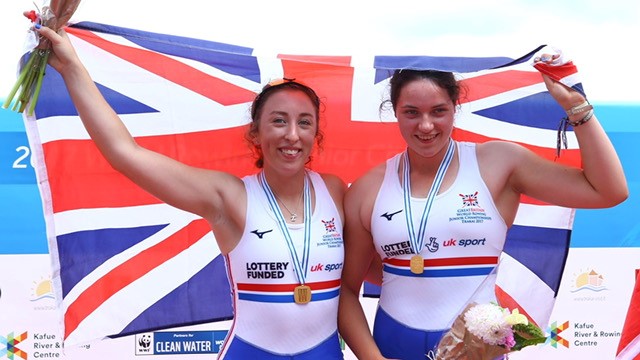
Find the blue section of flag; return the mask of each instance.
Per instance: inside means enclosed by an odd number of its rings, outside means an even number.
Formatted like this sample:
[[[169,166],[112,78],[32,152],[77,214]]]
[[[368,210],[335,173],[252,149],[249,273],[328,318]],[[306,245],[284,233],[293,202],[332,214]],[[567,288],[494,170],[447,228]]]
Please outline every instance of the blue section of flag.
[[[553,130],[557,130],[561,119],[567,115],[562,108],[551,96],[548,92],[543,92],[537,94],[520,98],[498,106],[482,109],[474,112],[475,114],[512,124],[539,128]]]
[[[504,247],[504,251],[533,272],[551,288],[556,294],[559,288],[562,271],[557,271],[563,268],[568,254],[569,242],[571,235],[571,231],[567,230],[513,225],[509,230],[507,236],[507,240]]]
[[[214,67],[230,74],[238,75],[260,84],[260,71],[257,58],[251,55],[253,50],[251,48],[204,40],[149,32],[90,22],[81,22],[73,25],[76,28],[122,36],[133,43],[150,50],[168,55],[172,55],[197,61]],[[211,55],[215,50],[215,56]]]
[[[67,295],[70,290],[83,278],[105,261],[163,229],[167,225],[157,225],[132,228],[112,229],[99,229],[77,232],[58,236],[57,239],[60,267],[66,270],[61,272],[61,277],[63,296]]]
[[[522,63],[527,61],[544,46],[539,46],[538,48],[517,59],[513,59],[508,57],[458,57],[436,56],[376,56],[374,62],[374,68],[376,69],[375,84],[390,77],[396,69],[413,69],[417,70],[426,69],[462,73],[475,72],[490,69],[495,69]]]
[[[67,91],[60,91],[65,88],[61,75],[48,66],[47,77],[47,81],[43,82],[40,97],[35,109],[38,119],[55,116],[78,116],[77,112]],[[157,110],[98,83],[96,83],[99,90],[107,101],[118,114],[133,114],[157,112]]]
[[[231,320],[233,311],[231,292],[227,276],[218,276],[227,273],[223,256],[218,256],[188,281],[175,289],[151,306],[132,321],[118,336],[123,336],[136,333],[143,329],[158,329],[165,328],[167,324],[181,324],[185,325],[198,323],[197,319],[207,319],[206,321],[212,321]],[[205,301],[209,306],[199,306],[195,305]],[[194,319],[190,324],[186,319]]]

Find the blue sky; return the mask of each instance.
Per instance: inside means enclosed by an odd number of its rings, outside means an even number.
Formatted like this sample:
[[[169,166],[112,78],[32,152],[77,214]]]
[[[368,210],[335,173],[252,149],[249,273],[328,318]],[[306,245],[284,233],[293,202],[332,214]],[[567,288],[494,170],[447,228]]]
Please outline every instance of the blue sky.
[[[374,0],[365,2],[329,0],[314,2],[291,0],[233,0],[221,5],[219,1],[183,0],[168,3],[146,0],[84,0],[73,18],[73,22],[86,20],[150,31],[193,37],[251,47],[270,52],[309,54],[353,55],[358,53],[378,54],[461,56],[501,56],[518,57],[542,44],[553,45],[563,50],[578,66],[587,92],[593,102],[622,103],[640,103],[640,93],[635,88],[640,81],[640,70],[634,68],[639,45],[634,39],[640,32],[640,2],[633,0],[594,1],[506,0],[482,1],[468,0],[440,1]],[[22,11],[35,8],[31,0],[3,0],[3,10],[0,14],[0,30],[4,36],[3,55],[0,59],[0,98],[6,97],[15,78],[17,60],[21,53],[29,22],[21,16]]]

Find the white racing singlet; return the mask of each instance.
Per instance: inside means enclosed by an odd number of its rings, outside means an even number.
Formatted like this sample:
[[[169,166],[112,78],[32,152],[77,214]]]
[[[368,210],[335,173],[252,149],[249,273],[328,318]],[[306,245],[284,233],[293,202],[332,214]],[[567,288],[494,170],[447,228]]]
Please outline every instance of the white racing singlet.
[[[384,262],[383,280],[379,305],[393,319],[411,328],[422,330],[439,330],[448,328],[481,283],[496,265],[505,241],[507,226],[496,208],[491,195],[479,172],[474,143],[458,143],[459,170],[454,183],[436,196],[430,211],[427,224],[424,246],[419,252],[424,259],[424,273],[417,275],[412,273],[409,266],[412,250],[410,244],[403,202],[403,189],[398,176],[398,171],[402,158],[402,153],[388,160],[384,179],[373,208],[371,228],[375,247]],[[411,202],[414,225],[418,227],[427,198],[412,198]]]
[[[335,204],[320,175],[312,171],[307,171],[315,192],[315,208],[312,213],[310,247],[306,283],[311,289],[311,301],[306,304],[294,303],[293,288],[299,285],[289,249],[257,176],[253,175],[243,178],[247,192],[247,213],[245,230],[240,242],[226,257],[227,272],[232,286],[234,306],[234,321],[221,351],[220,358],[224,358],[226,352],[236,339],[273,354],[298,354],[314,347],[336,334],[339,287],[344,255],[341,218]],[[304,224],[287,224],[298,255],[303,253]]]

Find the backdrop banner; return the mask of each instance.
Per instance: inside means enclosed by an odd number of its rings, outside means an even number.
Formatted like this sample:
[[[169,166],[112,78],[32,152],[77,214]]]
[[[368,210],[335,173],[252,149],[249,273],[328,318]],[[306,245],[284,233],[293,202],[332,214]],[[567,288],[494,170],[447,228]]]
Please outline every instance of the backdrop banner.
[[[111,168],[85,132],[59,74],[49,66],[34,116],[24,116],[28,144],[21,144],[21,130],[11,131],[15,149],[13,170],[35,171],[35,175],[12,176],[11,181],[37,187],[36,198],[30,202],[34,217],[44,220],[33,236],[46,236],[46,241],[22,251],[3,250],[0,254],[0,316],[15,308],[0,325],[0,356],[44,357],[126,359],[142,355],[166,355],[162,358],[208,358],[219,349],[233,316],[224,262],[206,221],[160,202]],[[364,55],[340,56],[291,55],[215,42],[85,22],[67,27],[68,34],[99,89],[141,145],[194,166],[221,170],[242,176],[256,171],[248,144],[244,142],[251,100],[264,84],[276,78],[293,78],[315,88],[324,103],[320,120],[325,142],[309,166],[317,171],[336,173],[349,183],[374,166],[404,149],[404,142],[396,126],[392,110],[379,107],[387,97],[388,80],[394,69],[435,69],[455,72],[468,90],[456,115],[455,140],[481,142],[498,139],[516,142],[549,159],[577,167],[580,161],[575,135],[567,131],[568,147],[556,158],[557,126],[565,111],[548,94],[539,71],[532,66],[533,57],[550,49],[540,46],[517,56],[473,57]],[[615,354],[625,313],[615,314],[619,302],[626,306],[632,283],[618,267],[637,268],[638,249],[570,248],[575,210],[546,204],[523,196],[516,220],[508,235],[496,286],[502,300],[517,307],[553,335],[548,343],[513,355],[514,359],[558,358],[600,352],[610,358]],[[480,221],[484,209],[474,194],[460,194],[460,221]],[[365,285],[362,300],[369,317],[375,312],[377,287]],[[594,318],[593,306],[609,313],[605,320]],[[583,91],[574,71],[568,84]],[[21,273],[21,285],[9,274]],[[16,230],[15,239],[26,235]],[[346,358],[354,356],[345,348]]]

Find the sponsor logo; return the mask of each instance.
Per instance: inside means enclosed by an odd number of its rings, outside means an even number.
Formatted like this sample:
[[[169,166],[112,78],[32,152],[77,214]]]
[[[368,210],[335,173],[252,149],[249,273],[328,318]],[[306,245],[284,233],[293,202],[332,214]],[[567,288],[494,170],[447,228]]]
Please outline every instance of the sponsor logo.
[[[327,221],[323,220],[321,220],[324,225],[326,232],[329,233],[338,232],[335,223],[335,218],[331,218],[333,219]]]
[[[335,223],[335,217],[330,220],[321,220],[325,228],[326,233],[321,236],[320,241],[316,242],[316,247],[325,246],[328,248],[341,248],[343,245],[343,240],[340,231],[342,229],[338,229]]]
[[[324,271],[329,272],[334,271],[341,270],[343,266],[343,263],[326,264],[318,263],[317,265],[313,265],[310,270],[312,272]]]
[[[392,244],[381,245],[380,248],[385,255],[385,257],[393,257],[403,255],[415,254],[411,247],[410,241],[401,242]],[[427,248],[430,252],[435,253],[439,248],[439,244],[436,237],[429,237],[428,241],[424,247]]]
[[[602,274],[600,274],[592,269],[590,270],[578,273],[575,277],[572,284],[572,288],[571,292],[573,293],[585,291],[590,292],[600,292],[607,289],[605,285],[605,280]]]
[[[439,245],[437,242],[437,238],[435,237],[429,237],[429,241],[425,244],[425,246],[429,251],[433,253],[437,251],[439,249]]]
[[[218,353],[223,342],[227,334],[227,330],[220,330],[216,331],[192,331],[170,332],[160,332],[136,334],[135,339],[136,346],[135,355],[160,355],[183,354],[213,354]]]
[[[564,347],[569,348],[569,342],[561,335],[563,331],[569,328],[569,322],[567,321],[561,325],[557,325],[555,321],[549,325],[548,330],[549,336],[546,343],[550,344],[553,348]]]
[[[135,354],[138,355],[149,355],[153,354],[153,349],[152,345],[153,341],[153,333],[144,333],[142,334],[137,334],[135,338],[136,343],[136,347]]]
[[[55,334],[47,333],[33,333],[32,337],[33,343],[33,358],[37,359],[50,358],[60,358],[62,354],[62,343]]]
[[[53,290],[51,278],[47,277],[33,282],[31,297],[30,301],[34,304],[34,310],[56,310],[55,301],[55,296]]]
[[[391,221],[393,216],[402,212],[404,210],[399,210],[390,214],[387,212],[386,212],[380,216],[385,218],[389,221]]]
[[[549,336],[546,343],[555,348],[568,348],[589,347],[596,348],[603,341],[609,341],[615,338],[619,339],[621,335],[621,331],[608,329],[604,330],[600,328],[595,323],[589,322],[573,322],[571,326],[569,321],[565,321],[564,323],[558,326],[554,321],[547,329]],[[573,336],[572,341],[566,338]]]
[[[26,340],[28,336],[27,331],[18,336],[14,336],[14,332],[10,332],[6,337],[0,335],[0,359],[6,358],[13,360],[22,359],[27,360],[28,355],[25,351],[21,350],[18,346],[22,341]]]
[[[461,239],[457,240],[452,238],[443,242],[443,246],[447,247],[454,246],[464,247],[471,246],[484,246],[486,242],[486,238],[478,239]]]
[[[289,264],[288,262],[252,262],[250,263],[246,263],[247,277],[249,279],[276,279],[283,278],[285,275],[284,271],[286,271]]]
[[[581,270],[575,273],[569,290],[574,296],[573,300],[581,302],[602,302],[606,300],[606,291],[608,290],[604,275],[593,269],[589,269],[587,270]]]
[[[492,217],[487,215],[486,210],[480,206],[478,198],[478,190],[471,194],[459,194],[462,202],[462,208],[457,209],[455,215],[449,217],[449,222],[459,222],[463,224],[483,223],[486,221],[491,221]]]
[[[272,229],[265,231],[261,232],[257,229],[254,230],[250,232],[254,234],[260,239],[263,239],[263,237],[265,234],[273,231],[273,229]]]
[[[459,194],[459,195],[462,199],[462,203],[463,207],[475,207],[479,206],[478,203],[478,191],[474,192],[476,193],[470,194]]]

